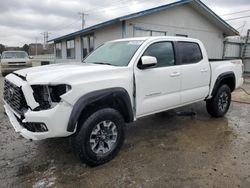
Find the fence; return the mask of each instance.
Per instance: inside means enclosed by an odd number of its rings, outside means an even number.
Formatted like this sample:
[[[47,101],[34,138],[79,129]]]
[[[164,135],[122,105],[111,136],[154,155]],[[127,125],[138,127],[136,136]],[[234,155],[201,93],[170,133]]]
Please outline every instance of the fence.
[[[42,55],[37,55],[33,57],[33,64],[36,65],[42,65],[51,64],[55,62],[55,55],[53,54],[46,54]]]
[[[242,59],[244,64],[245,72],[250,72],[250,46],[249,35],[246,36],[248,37],[243,38],[233,39],[229,39],[224,42],[223,58],[226,59]],[[250,33],[249,31],[248,35]]]

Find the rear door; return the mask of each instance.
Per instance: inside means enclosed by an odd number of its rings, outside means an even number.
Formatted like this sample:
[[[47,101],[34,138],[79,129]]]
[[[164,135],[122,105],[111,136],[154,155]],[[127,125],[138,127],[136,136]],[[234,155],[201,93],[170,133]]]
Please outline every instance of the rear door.
[[[157,66],[145,69],[141,69],[135,66],[136,93],[136,101],[137,117],[145,116],[146,115],[175,107],[180,105],[180,90],[181,86],[180,73],[180,66],[176,66],[176,59],[174,47],[173,42],[166,41],[156,42],[150,45],[144,52],[143,56],[151,56],[156,57],[157,61]]]
[[[209,92],[210,74],[210,66],[207,57],[203,57],[201,49],[199,44],[194,42],[179,42],[181,41],[177,42],[178,50],[178,55],[180,63],[181,81],[181,103],[184,104],[190,103],[201,100],[205,99]]]

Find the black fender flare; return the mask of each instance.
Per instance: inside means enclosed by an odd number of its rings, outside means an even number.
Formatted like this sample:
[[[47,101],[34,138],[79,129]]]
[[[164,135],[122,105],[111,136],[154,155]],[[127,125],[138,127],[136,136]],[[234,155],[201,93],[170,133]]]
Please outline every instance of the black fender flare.
[[[133,122],[134,118],[133,108],[132,107],[130,98],[128,93],[124,88],[120,88],[119,87],[115,88],[111,88],[100,90],[94,91],[80,97],[74,105],[70,116],[67,128],[68,133],[69,132],[73,132],[76,128],[78,120],[83,110],[89,105],[102,100],[103,101],[110,101],[110,100],[114,101],[118,101],[119,104],[123,113],[122,114],[124,118],[125,122],[130,123],[128,122]]]
[[[235,88],[235,75],[231,70],[230,72],[226,72],[219,75],[214,85],[214,87],[211,95],[213,96],[217,93],[216,92],[219,88],[219,87],[223,81],[224,80],[228,78],[232,78],[234,81],[234,86],[233,91]]]

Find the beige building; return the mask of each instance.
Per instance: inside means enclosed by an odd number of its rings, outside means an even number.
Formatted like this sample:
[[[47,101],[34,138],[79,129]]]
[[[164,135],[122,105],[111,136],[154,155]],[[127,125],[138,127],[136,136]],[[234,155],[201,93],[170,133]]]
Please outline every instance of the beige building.
[[[55,46],[56,62],[77,61],[77,62],[82,61],[87,54],[105,42],[111,40],[122,38],[146,36],[156,36],[163,35],[188,37],[200,39],[205,45],[208,52],[209,58],[222,58],[223,54],[224,41],[225,37],[239,35],[238,32],[199,0],[184,0],[165,5],[139,12],[113,19],[70,34],[53,39]]]

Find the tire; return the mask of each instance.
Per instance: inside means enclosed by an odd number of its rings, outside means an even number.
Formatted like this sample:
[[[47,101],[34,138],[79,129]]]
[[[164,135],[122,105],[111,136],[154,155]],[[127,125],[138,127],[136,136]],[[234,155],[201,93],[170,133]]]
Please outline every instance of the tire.
[[[78,130],[75,135],[73,135],[71,142],[73,144],[73,148],[75,153],[80,159],[84,163],[90,166],[95,166],[103,164],[113,159],[118,153],[123,144],[124,140],[124,126],[125,124],[123,118],[117,110],[110,108],[105,108],[97,111],[84,120],[84,119],[80,120],[78,125],[80,126]]]
[[[215,118],[223,117],[227,112],[230,106],[231,102],[231,92],[230,88],[226,85],[222,85],[217,91],[214,97],[211,99],[207,101],[206,100],[206,104],[207,112],[213,117],[217,117]]]

